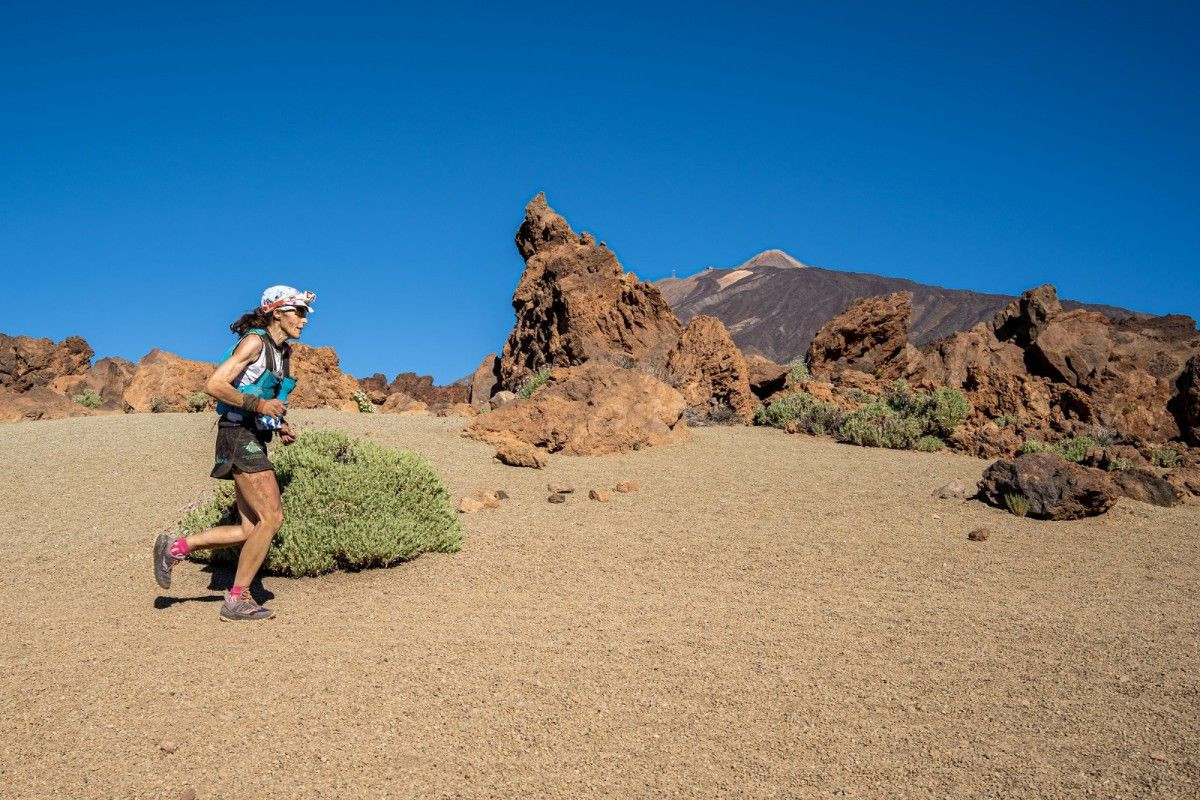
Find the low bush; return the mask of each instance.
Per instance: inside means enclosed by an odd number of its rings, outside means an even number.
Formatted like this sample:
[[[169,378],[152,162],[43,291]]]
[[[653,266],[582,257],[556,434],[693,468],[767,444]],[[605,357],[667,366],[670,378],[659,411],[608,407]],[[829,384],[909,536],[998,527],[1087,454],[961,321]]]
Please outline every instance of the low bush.
[[[1005,504],[1010,512],[1019,517],[1023,517],[1027,515],[1031,507],[1029,500],[1023,494],[1017,493],[1005,494]]]
[[[1086,456],[1088,450],[1097,447],[1097,442],[1089,436],[1081,436],[1057,442],[1050,448],[1059,454],[1064,460],[1079,464]]]
[[[1022,445],[1020,452],[1026,454],[1044,452],[1051,450],[1050,446],[1038,440],[1026,440]]]
[[[844,418],[844,412],[837,406],[819,401],[808,392],[794,392],[756,410],[755,420],[757,424],[783,428],[793,421],[799,430],[815,435],[835,434],[839,430]]]
[[[882,447],[893,449],[912,449],[923,434],[921,422],[915,417],[896,411],[886,401],[878,400],[847,413],[837,435],[839,440],[863,446]]]
[[[350,569],[384,566],[411,559],[425,552],[454,552],[461,548],[462,530],[445,484],[421,457],[412,452],[383,447],[371,442],[355,440],[338,431],[303,432],[293,445],[279,449],[275,464],[282,495],[285,522],[269,548],[263,567],[270,573],[298,576],[322,574],[339,568]],[[236,524],[238,518],[232,482],[223,483],[212,500],[185,515],[179,526],[187,535],[221,524]],[[226,550],[196,550],[196,559],[235,563],[240,547]]]
[[[370,400],[363,389],[359,389],[353,393],[352,398],[356,404],[360,413],[374,413],[375,409],[374,405]]]
[[[77,403],[85,407],[94,409],[100,406],[103,402],[103,398],[93,388],[86,388],[85,390],[71,397]]]
[[[913,448],[923,452],[936,452],[945,448],[945,442],[941,439],[935,436],[929,435],[920,437]]]
[[[206,409],[209,405],[210,398],[204,391],[198,391],[189,397],[188,402],[189,409],[193,412],[200,412]]]
[[[1177,451],[1167,448],[1157,448],[1153,450],[1151,460],[1153,465],[1157,467],[1170,469],[1175,467],[1178,462],[1178,455]]]
[[[1108,461],[1105,468],[1109,471],[1121,471],[1129,469],[1132,466],[1132,462],[1128,459],[1118,456]]]
[[[811,374],[805,361],[801,358],[797,358],[791,362],[787,382],[788,387],[795,386],[801,382],[810,378]]]
[[[528,398],[549,380],[551,369],[548,367],[544,367],[536,373],[518,390],[517,395],[521,398]]]

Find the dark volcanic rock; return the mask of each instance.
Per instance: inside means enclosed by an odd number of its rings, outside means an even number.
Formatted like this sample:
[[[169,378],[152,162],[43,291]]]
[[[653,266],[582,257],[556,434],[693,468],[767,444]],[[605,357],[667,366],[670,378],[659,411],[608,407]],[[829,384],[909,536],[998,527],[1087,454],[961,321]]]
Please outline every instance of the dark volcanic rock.
[[[989,503],[1001,508],[1006,508],[1006,495],[1021,494],[1029,503],[1029,516],[1042,519],[1067,520],[1099,515],[1105,512],[1115,503],[1119,494],[1109,474],[1097,469],[1083,467],[1066,461],[1052,453],[1036,453],[1018,456],[1014,461],[1000,460],[988,467],[979,485],[979,495]]]
[[[1121,495],[1137,501],[1165,507],[1171,507],[1177,505],[1183,501],[1185,494],[1165,478],[1151,470],[1143,468],[1133,468],[1111,472],[1114,484]]]

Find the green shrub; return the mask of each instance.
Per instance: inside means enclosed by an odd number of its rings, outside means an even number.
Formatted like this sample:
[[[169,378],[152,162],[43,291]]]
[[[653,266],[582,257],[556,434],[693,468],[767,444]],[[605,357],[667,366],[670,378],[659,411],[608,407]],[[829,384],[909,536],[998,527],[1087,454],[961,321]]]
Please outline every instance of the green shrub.
[[[199,391],[190,396],[188,400],[189,409],[194,412],[199,412],[204,410],[208,407],[210,398],[205,392]]]
[[[1027,440],[1022,444],[1021,451],[1022,454],[1045,452],[1052,448],[1039,440],[1034,440]]]
[[[920,415],[928,419],[926,427],[928,432],[941,438],[949,437],[970,415],[972,408],[966,396],[959,390],[947,387],[939,387],[934,390],[927,400]]]
[[[1008,510],[1016,516],[1023,517],[1027,515],[1030,509],[1030,502],[1023,494],[1017,493],[1010,493],[1005,495],[1005,502]]]
[[[1152,453],[1152,465],[1163,468],[1174,468],[1178,462],[1178,455],[1177,451],[1167,448],[1155,448]]]
[[[1105,468],[1109,471],[1120,471],[1129,469],[1132,465],[1132,462],[1125,458],[1118,456],[1108,461]]]
[[[103,402],[103,398],[92,388],[86,388],[81,393],[73,395],[72,399],[77,403],[85,407],[94,409],[100,406]]]
[[[529,398],[542,386],[548,381],[551,371],[550,367],[544,367],[536,373],[518,390],[517,395],[521,398]]]
[[[353,393],[352,398],[356,404],[360,413],[374,413],[375,409],[374,405],[367,396],[364,390],[360,389]]]
[[[303,432],[292,446],[280,449],[274,463],[282,492],[284,523],[268,551],[263,567],[270,573],[296,576],[321,574],[338,568],[351,569],[390,565],[430,551],[453,552],[461,547],[462,530],[445,484],[422,458],[411,452],[387,448],[368,441],[353,440],[340,431]],[[184,516],[179,526],[188,535],[219,524],[236,524],[237,516],[232,483],[223,483],[212,500]],[[235,563],[239,549],[196,551],[197,559]]]
[[[787,383],[789,387],[794,386],[805,380],[809,379],[811,375],[806,363],[802,358],[797,358],[790,363],[790,368]]]
[[[914,449],[924,452],[937,452],[945,448],[945,442],[941,439],[935,436],[929,435],[924,435],[916,443]]]
[[[823,435],[836,433],[844,420],[844,412],[838,406],[819,401],[808,392],[795,392],[757,409],[755,419],[757,424],[783,428],[794,421],[798,430],[815,435]]]
[[[1076,463],[1080,463],[1086,456],[1088,450],[1097,447],[1095,439],[1085,436],[1081,436],[1056,443],[1050,448],[1059,454],[1064,460]]]
[[[1017,415],[1000,415],[993,420],[995,425],[1000,428],[1005,428],[1018,422],[1021,418]]]
[[[893,449],[912,449],[923,433],[921,422],[917,418],[897,412],[886,402],[880,399],[847,413],[837,435],[840,440],[863,446],[882,447]]]

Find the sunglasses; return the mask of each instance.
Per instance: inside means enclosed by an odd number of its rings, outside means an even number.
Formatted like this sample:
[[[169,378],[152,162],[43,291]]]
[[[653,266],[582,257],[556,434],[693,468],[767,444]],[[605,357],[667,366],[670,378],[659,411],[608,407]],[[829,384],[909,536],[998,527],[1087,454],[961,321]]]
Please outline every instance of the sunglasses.
[[[291,307],[283,310],[293,313],[302,318],[306,318],[309,313],[309,309],[304,307],[298,306],[296,307]]]

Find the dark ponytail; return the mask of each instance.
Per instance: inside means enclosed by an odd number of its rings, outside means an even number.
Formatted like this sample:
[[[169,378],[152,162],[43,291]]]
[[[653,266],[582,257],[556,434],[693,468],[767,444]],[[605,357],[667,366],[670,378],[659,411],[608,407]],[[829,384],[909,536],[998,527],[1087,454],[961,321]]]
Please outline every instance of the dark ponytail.
[[[240,337],[245,336],[248,331],[254,328],[266,329],[267,325],[272,321],[271,312],[263,312],[261,309],[255,308],[240,317],[230,325],[230,330],[236,335]]]

